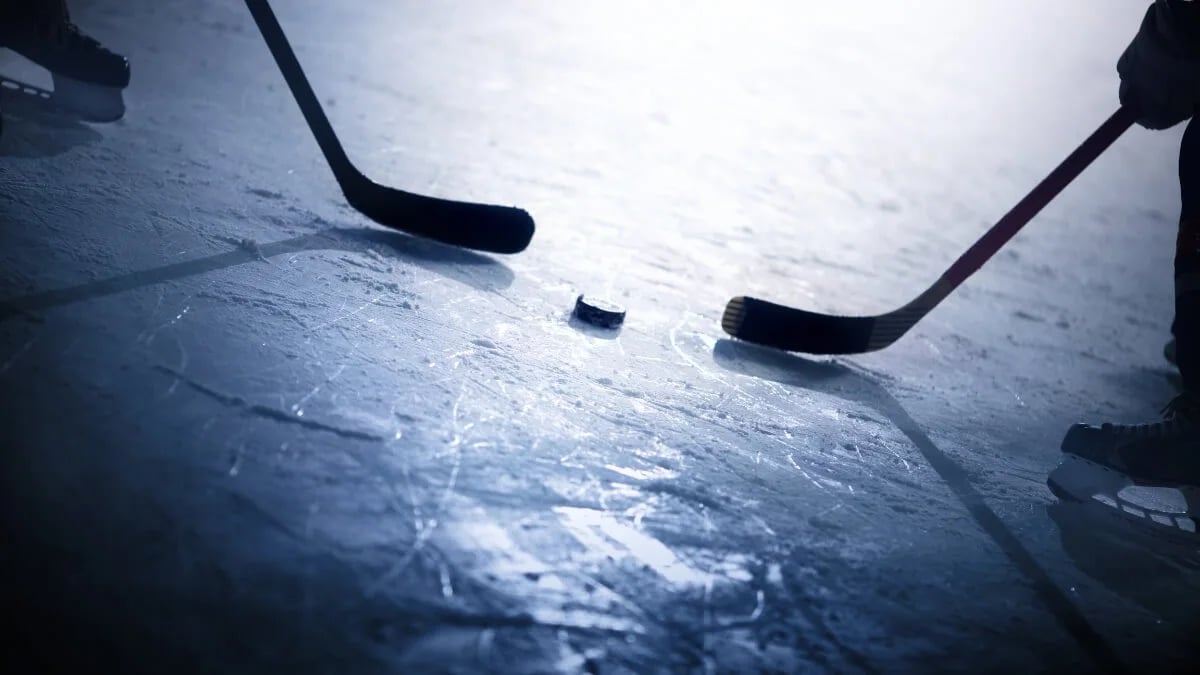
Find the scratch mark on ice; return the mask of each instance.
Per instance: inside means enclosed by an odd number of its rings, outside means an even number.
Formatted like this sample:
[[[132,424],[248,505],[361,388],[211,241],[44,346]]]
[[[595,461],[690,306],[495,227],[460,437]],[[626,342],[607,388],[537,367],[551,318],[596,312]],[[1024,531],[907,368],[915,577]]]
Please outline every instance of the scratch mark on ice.
[[[179,372],[184,372],[189,362],[189,358],[188,353],[182,342],[176,337],[175,342],[180,354],[180,362],[176,369]],[[171,396],[176,392],[181,379],[175,378],[162,398],[167,398]]]
[[[291,406],[291,411],[298,417],[302,417],[304,413],[303,406],[314,396],[321,390],[323,386],[330,383],[340,376],[346,367],[345,364],[341,364],[334,374],[326,378],[324,381],[317,385],[299,400]]]
[[[11,367],[23,354],[29,350],[36,340],[36,338],[31,338],[0,367],[0,375],[2,375],[8,371]]]
[[[191,307],[188,305],[181,310],[171,319],[152,329],[144,331],[138,335],[137,341],[147,345],[152,344],[159,334],[166,329],[179,323],[190,311]],[[163,298],[160,294],[159,301],[160,306]]]
[[[454,460],[449,477],[434,509],[434,514],[427,518],[416,520],[417,536],[410,550],[394,564],[371,583],[366,590],[367,597],[373,597],[384,587],[401,575],[423,549],[440,524],[439,516],[444,509],[447,502],[454,491],[461,466],[461,448],[464,439],[461,432],[469,430],[471,425],[461,428],[459,420],[459,407],[466,393],[465,381],[453,406],[451,419],[454,436],[448,445],[454,454]],[[414,503],[414,513],[418,506]]]
[[[717,621],[709,625],[702,627],[701,632],[719,632],[734,629],[750,627],[757,623],[761,618],[765,610],[766,600],[764,590],[756,589],[756,605],[753,611],[747,617],[721,621]]]
[[[381,442],[385,440],[382,436],[358,430],[344,428],[294,416],[286,412],[264,405],[251,403],[241,396],[226,394],[201,383],[168,366],[156,365],[154,369],[179,379],[192,389],[209,397],[227,406],[240,409],[244,412],[280,422],[297,425],[308,429],[330,433],[343,438]]]
[[[827,491],[828,488],[815,479],[796,462],[792,453],[788,453],[788,459],[792,466],[798,471],[815,486],[819,489]]]
[[[238,446],[234,454],[228,473],[232,477],[236,477],[240,474],[240,469],[245,448],[245,442],[241,442]],[[306,538],[308,535],[306,532]]]
[[[883,447],[903,463],[904,467],[907,472],[912,472],[912,467],[909,461],[889,443],[881,439],[877,439],[880,445]]]
[[[445,563],[439,565],[441,590],[443,598],[448,599],[452,598],[454,594],[449,568]]]
[[[315,332],[331,326],[344,320],[352,317],[360,313],[370,306],[376,305],[383,296],[383,294],[379,294],[356,309],[336,317],[324,323],[309,329],[309,332]]]

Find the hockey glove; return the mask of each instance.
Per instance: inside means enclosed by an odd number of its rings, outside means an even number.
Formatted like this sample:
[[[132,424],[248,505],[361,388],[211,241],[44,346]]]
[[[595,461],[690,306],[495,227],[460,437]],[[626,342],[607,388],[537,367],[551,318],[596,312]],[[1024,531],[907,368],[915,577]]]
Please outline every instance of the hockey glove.
[[[1165,0],[1161,0],[1149,8],[1135,38],[1119,59],[1117,69],[1121,79],[1119,94],[1121,104],[1133,108],[1138,114],[1137,123],[1149,129],[1166,129],[1190,118],[1200,106],[1200,44],[1195,43],[1194,33],[1179,25],[1180,16],[1173,17]]]

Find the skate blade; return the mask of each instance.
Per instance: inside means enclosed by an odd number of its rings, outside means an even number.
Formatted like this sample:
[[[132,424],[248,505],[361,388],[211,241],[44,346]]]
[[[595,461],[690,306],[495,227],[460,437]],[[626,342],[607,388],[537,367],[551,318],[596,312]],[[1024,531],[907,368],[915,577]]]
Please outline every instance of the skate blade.
[[[1067,455],[1062,463],[1048,477],[1047,484],[1051,492],[1060,500],[1095,506],[1103,505],[1107,511],[1116,513],[1128,519],[1154,525],[1161,530],[1188,535],[1200,535],[1200,491],[1193,488],[1165,488],[1176,489],[1183,494],[1187,507],[1184,513],[1162,511],[1124,499],[1120,493],[1136,483],[1127,476],[1107,467],[1073,455]]]
[[[92,122],[113,122],[122,118],[126,110],[121,90],[83,82],[55,74],[53,78],[54,88],[52,101],[55,105],[71,111],[84,120]]]
[[[1144,518],[1096,500],[1085,503],[1078,503],[1069,500],[1056,502],[1048,507],[1051,516],[1060,527],[1072,529],[1077,537],[1082,535],[1094,541],[1118,542],[1125,546],[1146,547],[1160,555],[1168,555],[1174,560],[1178,555],[1191,562],[1186,564],[1194,568],[1200,564],[1200,537],[1193,531],[1154,519]]]
[[[1047,478],[1047,484],[1052,493],[1060,499],[1078,502],[1088,502],[1101,494],[1114,502],[1121,490],[1132,485],[1133,481],[1123,474],[1109,468],[1074,455],[1067,454],[1063,461]]]
[[[1129,496],[1118,494],[1112,504],[1108,504],[1101,498],[1096,499],[1119,511],[1124,516],[1144,521],[1149,521],[1154,524],[1170,530],[1179,531],[1191,535],[1195,535],[1199,533],[1200,520],[1197,520],[1197,514],[1189,504],[1183,512],[1172,510],[1165,510],[1148,504],[1144,494],[1136,502],[1133,494]],[[1177,488],[1154,488],[1161,495],[1163,490],[1170,490],[1184,493],[1185,500],[1189,500],[1185,489]],[[1149,501],[1161,501],[1157,498]]]

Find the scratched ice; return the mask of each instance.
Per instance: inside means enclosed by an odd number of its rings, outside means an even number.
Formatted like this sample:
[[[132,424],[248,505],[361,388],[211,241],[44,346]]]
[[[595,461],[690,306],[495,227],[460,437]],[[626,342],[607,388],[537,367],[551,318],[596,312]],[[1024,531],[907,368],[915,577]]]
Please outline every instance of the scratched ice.
[[[115,125],[82,125],[10,86],[0,87],[0,380],[6,516],[4,578],[25,580],[12,600],[30,632],[57,640],[47,654],[144,664],[151,672],[978,672],[1092,672],[1112,660],[1153,673],[1196,662],[1197,548],[1096,508],[1060,504],[1044,487],[1067,425],[1080,419],[1147,420],[1174,391],[1158,352],[1169,325],[1179,131],[1129,133],[1001,254],[907,337],[881,354],[834,360],[783,355],[724,340],[719,315],[730,295],[749,294],[832,313],[878,312],[908,300],[1116,107],[1115,62],[1146,7],[1116,0],[929,2],[639,1],[274,2],[276,11],[350,157],[371,179],[420,193],[525,207],[539,222],[533,246],[519,256],[484,256],[378,229],[348,207],[241,2],[75,1],[72,17],[133,60],[127,119]],[[569,317],[581,292],[609,296],[630,310],[620,332],[590,330]],[[0,50],[0,76],[50,87],[45,73]],[[1130,491],[1131,509],[1178,509],[1176,496]]]

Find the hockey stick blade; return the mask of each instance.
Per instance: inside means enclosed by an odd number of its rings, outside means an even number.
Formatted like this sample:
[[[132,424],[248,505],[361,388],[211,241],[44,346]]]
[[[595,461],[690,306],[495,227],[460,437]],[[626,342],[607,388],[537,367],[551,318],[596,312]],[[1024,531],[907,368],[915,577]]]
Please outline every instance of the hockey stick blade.
[[[815,313],[749,297],[735,297],[727,304],[722,320],[722,328],[730,335],[741,340],[793,352],[828,355],[865,353],[882,349],[894,343],[980,268],[1135,122],[1136,113],[1122,106],[1024,198],[963,254],[950,267],[934,284],[914,300],[898,310],[877,316],[850,317]]]
[[[375,183],[359,171],[348,158],[267,0],[244,0],[349,204],[368,218],[386,227],[449,244],[477,250],[508,254],[521,252],[529,245],[535,230],[534,220],[526,211],[518,208],[456,201],[415,194]]]

